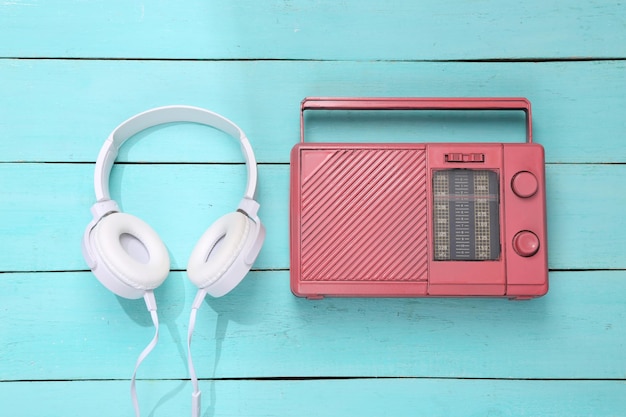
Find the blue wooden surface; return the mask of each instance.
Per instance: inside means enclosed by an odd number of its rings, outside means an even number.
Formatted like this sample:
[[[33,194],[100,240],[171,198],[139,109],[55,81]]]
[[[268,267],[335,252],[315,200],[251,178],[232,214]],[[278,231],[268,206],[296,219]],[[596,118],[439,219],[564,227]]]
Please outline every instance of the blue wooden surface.
[[[433,415],[438,416],[626,416],[626,257],[624,253],[626,189],[626,3],[599,1],[409,1],[199,1],[164,2],[59,0],[45,1],[0,1],[0,399],[0,416],[133,415],[127,387],[135,359],[153,332],[143,304],[117,298],[101,287],[83,263],[79,244],[93,198],[93,163],[105,137],[121,120],[150,107],[175,103],[205,106],[234,120],[248,133],[260,164],[259,198],[269,237],[252,274],[231,295],[203,303],[193,348],[204,394],[203,416]],[[299,134],[299,102],[306,95],[404,96],[527,96],[533,104],[535,139],[546,147],[551,291],[546,296],[526,303],[494,299],[328,299],[314,303],[291,296],[288,279],[288,155]],[[128,142],[112,175],[112,192],[125,209],[152,224],[169,247],[174,272],[156,292],[163,327],[160,344],[140,370],[138,388],[144,416],[188,415],[190,409],[185,340],[189,307],[195,291],[183,273],[189,252],[206,227],[238,202],[246,175],[236,142],[201,126],[177,125],[155,129]],[[314,116],[306,129],[312,140],[333,136],[340,140],[521,140],[524,120],[519,114],[423,114]]]

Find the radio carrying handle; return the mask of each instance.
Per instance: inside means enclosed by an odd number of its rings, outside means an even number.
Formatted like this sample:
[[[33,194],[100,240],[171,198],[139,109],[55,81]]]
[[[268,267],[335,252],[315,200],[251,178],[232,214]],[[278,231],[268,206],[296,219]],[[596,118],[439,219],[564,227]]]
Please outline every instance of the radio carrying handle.
[[[403,98],[353,98],[347,97],[343,98],[325,97],[307,97],[301,102],[300,123],[300,130],[301,142],[304,142],[304,110],[523,110],[526,115],[526,143],[532,143],[532,126],[531,103],[525,98]]]

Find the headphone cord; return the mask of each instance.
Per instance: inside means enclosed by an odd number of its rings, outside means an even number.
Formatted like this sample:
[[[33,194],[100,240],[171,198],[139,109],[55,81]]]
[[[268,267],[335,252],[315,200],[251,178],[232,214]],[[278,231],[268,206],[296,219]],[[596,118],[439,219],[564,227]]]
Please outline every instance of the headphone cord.
[[[192,335],[195,327],[197,312],[201,305],[207,293],[202,289],[200,289],[197,294],[193,302],[189,320],[187,344],[188,354],[188,365],[190,377],[193,386],[192,401],[192,417],[200,417],[201,411],[201,392],[199,389],[198,377],[197,377],[193,363],[191,351],[191,345]]]
[[[136,417],[140,417],[140,412],[136,390],[136,376],[139,366],[155,347],[158,341],[159,329],[159,325],[156,302],[153,291],[149,290],[144,295],[144,300],[149,311],[155,328],[155,333],[153,338],[149,344],[144,349],[139,356],[137,360],[132,378],[130,390]]]
[[[206,295],[205,290],[199,290],[193,303],[189,321],[187,346],[188,350],[188,364],[191,382],[194,390],[192,394],[192,417],[200,417],[201,407],[201,392],[199,388],[198,380],[193,363],[190,346],[191,346],[192,335],[195,327],[197,312]],[[136,377],[138,369],[140,365],[152,351],[158,342],[159,328],[159,324],[157,312],[156,301],[152,291],[146,291],[144,298],[147,307],[150,312],[155,329],[155,333],[153,338],[140,354],[137,360],[131,381],[131,386],[130,391],[136,417],[140,417],[140,412],[136,389]]]

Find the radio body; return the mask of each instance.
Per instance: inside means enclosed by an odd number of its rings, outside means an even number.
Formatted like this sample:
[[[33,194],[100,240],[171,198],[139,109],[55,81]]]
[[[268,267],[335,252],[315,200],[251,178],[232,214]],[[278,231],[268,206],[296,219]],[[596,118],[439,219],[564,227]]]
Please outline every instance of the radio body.
[[[296,295],[314,299],[326,296],[418,297],[429,296],[486,296],[525,299],[544,295],[548,289],[548,281],[544,151],[541,145],[532,143],[530,103],[524,99],[408,99],[307,98],[302,103],[301,142],[293,148],[291,156],[290,232],[291,248],[291,290]],[[346,109],[363,110],[426,109],[525,110],[527,120],[527,143],[304,143],[304,111],[308,109]]]

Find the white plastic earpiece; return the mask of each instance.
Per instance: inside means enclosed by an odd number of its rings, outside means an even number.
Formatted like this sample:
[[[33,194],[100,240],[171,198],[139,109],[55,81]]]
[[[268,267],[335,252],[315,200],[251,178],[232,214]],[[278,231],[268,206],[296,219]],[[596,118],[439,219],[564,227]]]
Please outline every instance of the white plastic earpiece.
[[[127,285],[139,290],[151,290],[157,288],[166,278],[169,273],[170,261],[167,249],[155,231],[146,223],[137,217],[124,213],[114,213],[105,217],[94,227],[92,234],[93,246],[98,254],[100,259],[112,272],[116,277]]]

